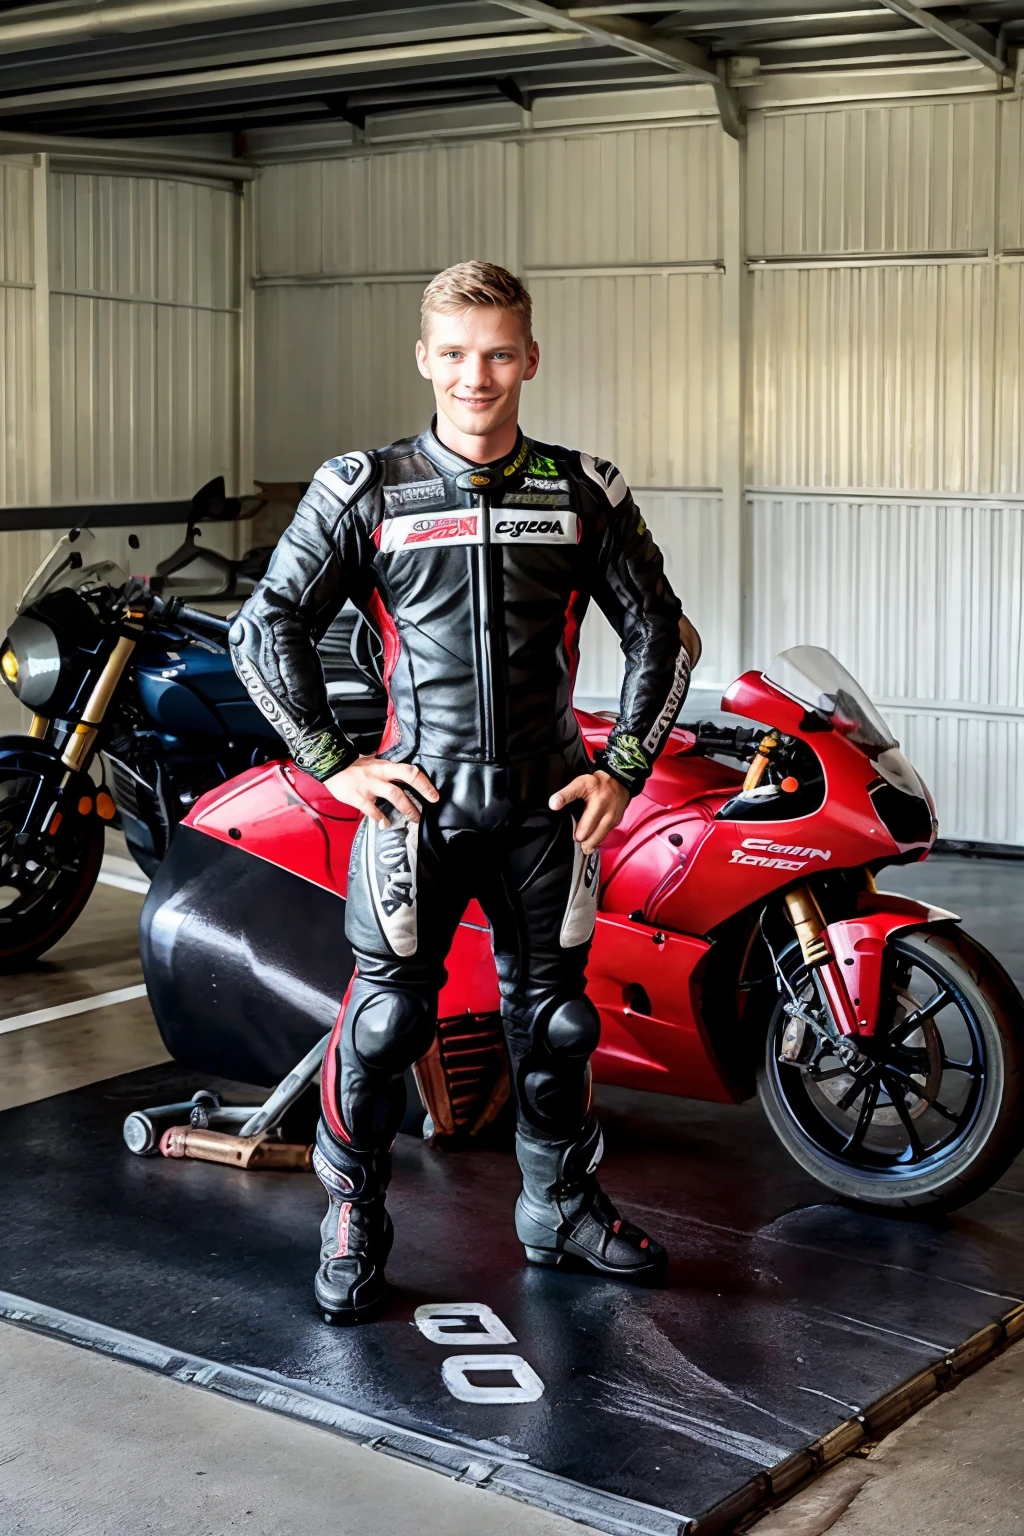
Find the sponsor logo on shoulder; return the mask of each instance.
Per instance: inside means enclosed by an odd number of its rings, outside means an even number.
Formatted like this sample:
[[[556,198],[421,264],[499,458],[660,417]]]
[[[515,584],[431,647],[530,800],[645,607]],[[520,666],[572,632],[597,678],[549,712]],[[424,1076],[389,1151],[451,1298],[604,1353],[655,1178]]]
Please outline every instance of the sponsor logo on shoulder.
[[[354,483],[364,466],[363,461],[351,455],[345,455],[327,461],[331,469],[341,477],[348,484]]]
[[[812,860],[829,861],[832,856],[831,850],[795,845],[783,845],[764,838],[746,838],[739,849],[732,850],[730,863],[774,869],[800,871]]]
[[[568,492],[569,488],[568,482],[565,478],[553,479],[528,476],[523,479],[522,484],[525,489],[531,488],[546,492]]]
[[[373,461],[366,455],[359,452],[334,457],[324,462],[315,473],[314,480],[324,486],[345,504],[350,504],[370,480],[373,470]]]
[[[392,553],[400,550],[422,548],[444,544],[475,544],[481,542],[478,512],[444,512],[414,513],[403,516],[386,518],[382,526],[380,545],[382,553]]]
[[[494,542],[516,542],[546,544],[577,544],[577,519],[574,513],[539,515],[531,510],[521,510],[517,508],[491,509],[491,534]]]
[[[527,468],[527,475],[541,477],[547,480],[560,477],[561,472],[552,458],[535,452],[531,456]]]
[[[445,486],[443,480],[438,478],[421,481],[416,481],[385,487],[383,492],[385,504],[388,511],[394,511],[425,504],[440,503],[445,500]]]

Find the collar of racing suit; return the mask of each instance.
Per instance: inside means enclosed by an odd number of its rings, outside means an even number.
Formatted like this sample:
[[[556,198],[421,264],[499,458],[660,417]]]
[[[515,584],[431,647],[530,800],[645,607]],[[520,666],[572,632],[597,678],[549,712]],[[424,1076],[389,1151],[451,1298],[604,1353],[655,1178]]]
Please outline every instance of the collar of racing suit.
[[[436,432],[437,418],[435,413],[429,426],[416,440],[416,447],[444,474],[460,477],[466,475],[472,477],[471,489],[480,492],[506,485],[509,478],[525,467],[528,458],[529,446],[521,429],[517,427],[515,444],[508,454],[499,459],[482,464],[466,459],[450,449],[441,441]]]

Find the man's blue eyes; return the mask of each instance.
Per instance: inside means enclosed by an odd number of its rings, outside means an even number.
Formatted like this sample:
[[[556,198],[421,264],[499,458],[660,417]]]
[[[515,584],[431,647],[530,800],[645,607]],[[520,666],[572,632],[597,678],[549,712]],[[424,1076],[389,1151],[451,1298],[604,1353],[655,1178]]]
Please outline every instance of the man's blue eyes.
[[[490,355],[493,360],[498,361],[502,361],[509,360],[513,355],[505,352],[497,352]],[[463,355],[455,351],[447,351],[441,355],[446,359],[457,359]]]

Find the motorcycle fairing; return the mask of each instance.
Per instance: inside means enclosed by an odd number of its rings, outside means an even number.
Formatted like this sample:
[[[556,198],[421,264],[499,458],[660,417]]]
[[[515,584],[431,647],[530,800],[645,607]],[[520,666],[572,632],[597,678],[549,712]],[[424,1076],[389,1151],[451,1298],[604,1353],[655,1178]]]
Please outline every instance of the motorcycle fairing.
[[[951,912],[903,897],[885,893],[865,892],[858,903],[859,910],[855,917],[829,924],[823,934],[834,961],[821,967],[819,974],[838,1027],[847,1035],[872,1035],[877,1027],[882,993],[884,959],[889,938],[895,933],[959,922],[960,918]]]
[[[355,964],[344,934],[344,903],[335,893],[188,827],[181,827],[154,877],[141,914],[140,946],[151,1006],[167,1050],[184,1066],[265,1087],[278,1083],[333,1025]]]
[[[342,943],[348,861],[360,814],[334,799],[320,783],[289,764],[278,762],[250,770],[204,796],[188,814],[152,888],[143,913],[144,968],[153,992],[153,975],[163,966],[165,980],[157,983],[154,1008],[167,1048],[180,1060],[238,1077],[224,1065],[236,1049],[247,1062],[251,1081],[275,1080],[269,1061],[283,1075],[337,1016],[351,970],[339,971],[331,1000],[315,1010],[315,1026],[302,1011],[286,1019],[289,990],[302,994],[307,974],[317,975],[323,951]],[[699,967],[710,946],[703,940],[659,931],[615,913],[599,913],[587,986],[602,1016],[603,1032],[593,1063],[596,1077],[674,1093],[682,1080],[696,1096],[727,1102],[735,1098],[717,1069],[698,1018]],[[441,1020],[497,1012],[500,1001],[488,926],[478,903],[469,903],[446,963],[448,979],[438,999]],[[244,1041],[249,1004],[226,1008],[222,987],[257,997],[260,984],[242,976],[246,964],[255,978],[265,966],[284,1038],[279,1052],[263,1031],[254,1047]],[[195,985],[184,973],[189,955],[201,955],[200,972],[217,980],[217,1010],[213,1013],[201,992],[188,1004]],[[636,821],[651,820],[652,830],[666,821],[662,805],[638,805]],[[275,925],[285,903],[289,904],[287,955]],[[227,897],[217,870],[230,858],[230,887],[238,899]],[[177,945],[182,975],[170,960],[168,945]],[[634,1006],[645,991],[649,1014]],[[678,849],[663,841],[675,868]],[[248,868],[253,894],[241,887]],[[213,1041],[218,1029],[226,1032],[222,1045]],[[239,922],[239,902],[248,916]]]

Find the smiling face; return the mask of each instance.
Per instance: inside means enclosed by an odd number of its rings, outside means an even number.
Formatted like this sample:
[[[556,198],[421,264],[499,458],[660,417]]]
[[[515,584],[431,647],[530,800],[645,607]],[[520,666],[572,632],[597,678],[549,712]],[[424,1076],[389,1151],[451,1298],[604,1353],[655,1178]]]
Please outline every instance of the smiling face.
[[[535,375],[539,362],[539,347],[524,331],[522,318],[514,311],[490,304],[473,305],[451,312],[430,312],[423,339],[417,342],[416,353],[420,373],[432,382],[438,415],[439,437],[464,455],[484,463],[509,451],[515,439],[522,383]],[[459,440],[474,440],[463,445]]]

